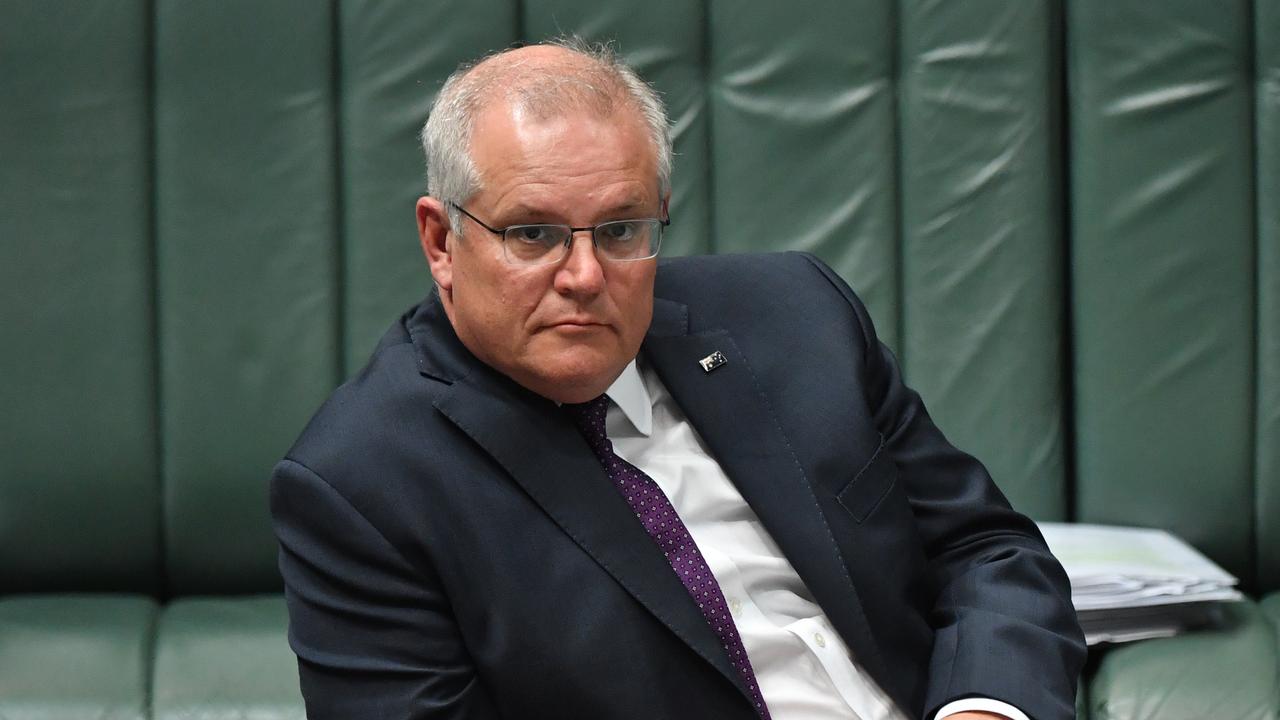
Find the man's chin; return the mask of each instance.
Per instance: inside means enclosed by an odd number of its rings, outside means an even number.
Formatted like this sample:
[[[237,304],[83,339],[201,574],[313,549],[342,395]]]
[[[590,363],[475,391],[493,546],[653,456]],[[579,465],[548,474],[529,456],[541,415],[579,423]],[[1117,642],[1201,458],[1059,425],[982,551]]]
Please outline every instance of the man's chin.
[[[583,358],[573,358],[538,369],[526,386],[543,396],[561,403],[576,403],[588,401],[604,393],[622,372],[630,358],[620,362],[616,360],[610,362],[600,358],[593,358],[589,361]]]

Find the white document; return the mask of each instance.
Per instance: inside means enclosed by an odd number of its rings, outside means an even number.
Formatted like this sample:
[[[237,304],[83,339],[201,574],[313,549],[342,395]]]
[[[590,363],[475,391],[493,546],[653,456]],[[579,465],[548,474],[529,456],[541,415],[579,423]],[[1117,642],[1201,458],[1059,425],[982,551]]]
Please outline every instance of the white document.
[[[1091,582],[1138,577],[1164,579],[1175,582],[1217,582],[1223,584],[1235,584],[1236,579],[1187,543],[1164,530],[1083,524],[1051,523],[1038,523],[1050,548],[1072,577],[1078,576]]]
[[[1073,601],[1089,642],[1119,642],[1172,635],[1208,621],[1199,603],[1240,600],[1243,596],[1235,589],[1237,579],[1181,539],[1163,530],[1080,524],[1044,523],[1038,524],[1050,548],[1066,570],[1071,583]]]

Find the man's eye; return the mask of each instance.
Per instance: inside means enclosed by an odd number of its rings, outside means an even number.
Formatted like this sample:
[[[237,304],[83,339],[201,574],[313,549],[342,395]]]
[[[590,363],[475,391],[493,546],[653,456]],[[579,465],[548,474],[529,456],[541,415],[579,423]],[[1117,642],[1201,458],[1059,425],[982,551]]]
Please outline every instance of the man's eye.
[[[625,242],[632,239],[637,235],[635,223],[627,222],[616,222],[605,225],[603,229],[605,237],[612,242]]]
[[[516,239],[524,243],[537,244],[547,243],[551,237],[551,233],[546,226],[524,226],[516,229],[513,234]]]

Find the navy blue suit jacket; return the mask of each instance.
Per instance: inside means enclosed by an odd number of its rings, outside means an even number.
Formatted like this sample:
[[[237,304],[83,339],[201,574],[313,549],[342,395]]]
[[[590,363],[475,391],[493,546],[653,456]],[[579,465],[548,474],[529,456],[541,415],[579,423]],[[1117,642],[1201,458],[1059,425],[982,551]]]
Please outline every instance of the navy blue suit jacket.
[[[365,369],[326,402],[274,473],[271,499],[291,620],[290,633],[310,718],[754,718],[743,688],[708,624],[570,422],[553,402],[529,392],[474,358],[457,339],[434,295],[390,329]],[[1084,650],[1064,574],[1031,522],[1011,509],[980,463],[948,444],[877,338],[862,303],[833,272],[808,255],[716,256],[665,261],[658,270],[654,319],[641,351],[793,565],[861,665],[912,718],[924,716],[955,697],[981,695],[1011,702],[1039,720],[1069,719]],[[697,361],[717,350],[728,364],[706,373]]]

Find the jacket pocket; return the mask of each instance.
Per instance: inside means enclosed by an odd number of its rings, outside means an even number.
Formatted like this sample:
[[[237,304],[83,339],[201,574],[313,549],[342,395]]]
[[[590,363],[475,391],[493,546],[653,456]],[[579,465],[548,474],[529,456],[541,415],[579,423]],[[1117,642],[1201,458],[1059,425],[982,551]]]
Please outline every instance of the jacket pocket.
[[[874,511],[889,492],[896,480],[896,469],[886,449],[883,436],[880,443],[870,460],[854,476],[837,495],[837,500],[857,523],[861,523]]]

